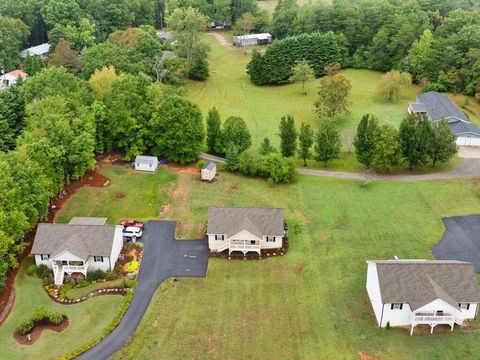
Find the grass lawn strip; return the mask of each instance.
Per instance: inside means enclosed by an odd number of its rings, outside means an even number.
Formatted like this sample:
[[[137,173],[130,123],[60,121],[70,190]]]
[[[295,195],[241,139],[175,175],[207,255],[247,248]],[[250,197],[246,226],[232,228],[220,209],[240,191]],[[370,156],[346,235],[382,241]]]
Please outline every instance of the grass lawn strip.
[[[96,297],[84,303],[68,306],[57,304],[51,300],[42,288],[42,281],[27,275],[26,270],[27,266],[32,263],[32,258],[27,258],[22,264],[15,281],[16,300],[11,314],[0,328],[0,345],[2,358],[9,359],[50,359],[59,357],[93,338],[98,334],[102,332],[116,315],[119,307],[122,303],[123,297],[113,296]],[[43,332],[38,340],[32,345],[20,345],[13,339],[13,333],[22,320],[30,315],[35,306],[42,306],[50,311],[61,312],[69,318],[69,326],[59,334],[48,330]]]
[[[109,281],[101,281],[87,286],[70,289],[66,292],[66,297],[69,299],[78,299],[88,295],[99,290],[103,289],[116,288],[120,288],[124,287],[125,282],[123,278],[121,279],[117,279]]]

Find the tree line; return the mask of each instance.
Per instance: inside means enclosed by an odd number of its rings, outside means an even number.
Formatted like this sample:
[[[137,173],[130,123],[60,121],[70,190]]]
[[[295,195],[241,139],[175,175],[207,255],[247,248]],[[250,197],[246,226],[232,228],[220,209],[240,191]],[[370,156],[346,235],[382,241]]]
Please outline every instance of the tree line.
[[[322,2],[314,2],[299,6],[295,0],[280,0],[273,15],[271,30],[276,39],[282,39],[305,33],[333,31],[336,35],[344,35],[349,54],[343,63],[345,67],[367,68],[376,70],[387,71],[394,69],[409,72],[415,82],[428,85],[430,90],[462,92],[468,95],[480,95],[480,11],[476,3],[466,0],[441,0],[437,1],[413,0],[402,2],[390,0],[366,0],[350,2],[334,1],[329,4]]]

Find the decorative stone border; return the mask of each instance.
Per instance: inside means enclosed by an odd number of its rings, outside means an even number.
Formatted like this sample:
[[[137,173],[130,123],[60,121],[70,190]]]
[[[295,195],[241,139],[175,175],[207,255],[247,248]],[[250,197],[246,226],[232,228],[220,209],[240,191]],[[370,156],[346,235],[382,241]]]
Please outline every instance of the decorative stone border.
[[[44,289],[51,299],[57,303],[67,305],[77,304],[85,301],[93,297],[107,295],[125,295],[129,291],[128,288],[108,288],[96,290],[92,292],[87,295],[77,299],[60,299],[59,294],[60,292],[58,288],[55,289],[53,295],[51,293],[48,288],[50,287],[45,285]]]

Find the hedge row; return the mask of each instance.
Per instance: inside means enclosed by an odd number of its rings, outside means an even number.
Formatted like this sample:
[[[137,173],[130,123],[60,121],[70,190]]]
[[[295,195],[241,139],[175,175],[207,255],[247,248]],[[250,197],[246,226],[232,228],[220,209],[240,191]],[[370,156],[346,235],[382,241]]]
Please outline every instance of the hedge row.
[[[130,304],[131,300],[133,296],[133,292],[128,292],[125,297],[123,303],[119,312],[115,318],[111,322],[102,332],[93,339],[79,347],[75,349],[66,355],[59,358],[59,360],[69,360],[74,358],[85,352],[94,346],[101,341],[117,327],[128,308]]]
[[[287,81],[292,76],[292,68],[301,60],[306,60],[314,70],[316,76],[324,75],[326,66],[333,63],[344,63],[348,55],[345,39],[342,35],[336,35],[332,32],[323,33],[315,32],[314,33],[288,37],[284,39],[273,42],[264,55],[257,52],[253,54],[251,62],[247,66],[247,72],[250,76],[253,83],[257,85],[281,83]]]

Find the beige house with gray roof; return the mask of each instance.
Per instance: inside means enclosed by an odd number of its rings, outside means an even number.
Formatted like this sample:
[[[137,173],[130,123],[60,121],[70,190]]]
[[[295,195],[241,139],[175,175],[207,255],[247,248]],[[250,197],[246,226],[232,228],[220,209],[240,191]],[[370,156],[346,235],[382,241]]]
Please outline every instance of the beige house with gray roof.
[[[57,224],[43,223],[39,224],[37,230],[31,252],[34,256],[36,265],[45,265],[53,270],[55,284],[60,286],[63,282],[65,274],[79,273],[86,275],[87,271],[100,270],[104,271],[113,270],[123,245],[122,226],[106,225],[106,218],[80,218],[76,217],[68,224]]]
[[[275,208],[253,208],[231,207],[208,207],[208,223],[206,232],[208,239],[210,251],[215,252],[220,252],[228,250],[230,254],[236,250],[245,254],[250,251],[256,252],[260,255],[262,249],[270,249],[281,248],[283,243],[283,239],[286,234],[283,209]]]
[[[379,326],[411,326],[411,336],[416,325],[424,324],[430,325],[432,333],[435,326],[442,324],[449,325],[453,331],[454,324],[462,325],[466,319],[475,319],[480,301],[480,291],[476,278],[474,267],[471,263],[449,260],[368,260],[368,264],[366,288]]]

